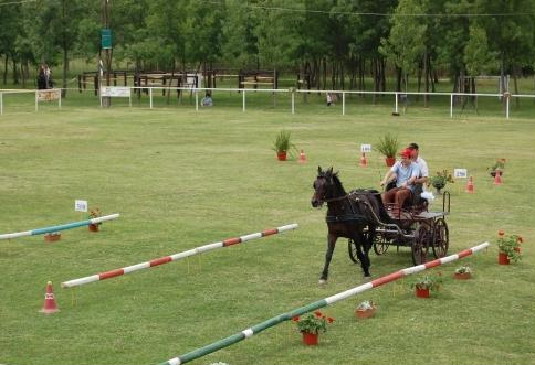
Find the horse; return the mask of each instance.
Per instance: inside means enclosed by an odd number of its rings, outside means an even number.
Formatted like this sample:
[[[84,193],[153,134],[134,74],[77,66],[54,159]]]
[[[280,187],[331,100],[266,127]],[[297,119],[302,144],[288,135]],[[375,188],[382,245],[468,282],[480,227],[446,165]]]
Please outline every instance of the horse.
[[[370,277],[369,269],[370,262],[368,253],[376,236],[376,229],[379,223],[391,223],[391,219],[383,205],[378,190],[356,190],[346,193],[342,184],[338,178],[338,172],[334,173],[332,167],[324,171],[318,165],[317,176],[313,184],[314,193],[311,200],[312,207],[320,207],[327,203],[326,223],[328,228],[327,241],[327,249],[324,268],[319,281],[320,285],[327,281],[329,264],[332,258],[338,237],[343,237],[354,240],[358,259],[366,277]]]

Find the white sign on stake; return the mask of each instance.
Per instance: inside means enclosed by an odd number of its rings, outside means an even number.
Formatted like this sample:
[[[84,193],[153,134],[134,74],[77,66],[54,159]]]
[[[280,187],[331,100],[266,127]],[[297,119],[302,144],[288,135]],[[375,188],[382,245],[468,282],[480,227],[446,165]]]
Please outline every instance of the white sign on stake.
[[[453,177],[457,179],[463,179],[467,178],[468,174],[466,169],[454,169],[454,172]]]
[[[366,152],[371,152],[371,144],[361,144],[360,147],[360,151],[365,153]]]
[[[74,205],[75,212],[87,212],[87,201],[81,200],[75,200],[75,207]]]

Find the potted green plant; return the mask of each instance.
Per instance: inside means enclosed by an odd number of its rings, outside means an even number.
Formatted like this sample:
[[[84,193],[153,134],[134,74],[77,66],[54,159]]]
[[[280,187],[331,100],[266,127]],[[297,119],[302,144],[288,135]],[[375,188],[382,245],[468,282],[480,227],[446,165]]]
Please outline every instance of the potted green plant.
[[[320,311],[316,311],[313,313],[308,313],[301,317],[296,315],[292,320],[297,324],[298,331],[302,333],[303,337],[303,343],[307,345],[317,345],[318,341],[318,332],[326,332],[328,322],[329,323],[333,323],[335,319],[328,317]]]
[[[396,160],[395,158],[396,154],[400,147],[400,144],[397,137],[390,134],[391,133],[386,133],[384,137],[379,139],[375,146],[375,149],[386,157],[386,163],[388,167],[393,166]]]
[[[360,319],[366,319],[371,318],[375,315],[377,308],[377,306],[375,302],[371,300],[365,300],[367,301],[360,302],[357,306],[355,312],[357,318]]]
[[[419,298],[430,298],[430,290],[436,290],[438,291],[441,285],[442,281],[441,276],[431,276],[427,275],[417,279],[411,284],[411,288],[416,288],[416,296]]]
[[[497,242],[499,250],[499,265],[509,265],[511,260],[515,262],[522,258],[521,254],[520,245],[523,240],[521,236],[513,235],[505,235],[505,232],[503,230],[499,230],[498,234],[498,238]]]
[[[454,271],[454,279],[461,280],[466,280],[471,279],[472,270],[471,269],[469,266],[461,266]]]
[[[102,212],[100,211],[98,207],[89,210],[88,219],[91,219],[96,218],[102,216]],[[88,230],[91,232],[98,232],[99,230],[99,225],[103,224],[101,223],[98,223],[94,224],[89,224],[88,226]]]
[[[286,161],[288,151],[292,152],[291,151],[295,149],[295,145],[291,141],[291,131],[281,130],[279,134],[276,137],[274,142],[273,149],[277,155],[277,159],[281,161]]]
[[[435,188],[438,194],[440,194],[442,189],[445,187],[448,182],[453,183],[454,181],[451,174],[448,170],[444,170],[440,171],[437,171],[436,175],[431,176],[429,180],[429,184]]]

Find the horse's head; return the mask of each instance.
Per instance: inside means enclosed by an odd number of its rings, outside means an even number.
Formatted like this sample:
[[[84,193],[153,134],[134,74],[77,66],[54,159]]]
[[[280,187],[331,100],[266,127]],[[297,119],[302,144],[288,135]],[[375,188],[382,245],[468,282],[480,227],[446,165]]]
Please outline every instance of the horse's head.
[[[321,207],[325,202],[328,198],[332,197],[334,187],[335,183],[334,178],[336,177],[336,173],[333,173],[333,168],[328,169],[324,171],[318,165],[317,175],[316,179],[313,184],[314,193],[311,200],[312,207]]]

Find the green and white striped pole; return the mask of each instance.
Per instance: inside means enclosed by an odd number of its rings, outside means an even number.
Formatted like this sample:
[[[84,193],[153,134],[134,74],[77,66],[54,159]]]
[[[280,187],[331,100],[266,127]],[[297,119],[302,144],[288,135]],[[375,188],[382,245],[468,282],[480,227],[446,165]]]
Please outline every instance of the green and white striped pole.
[[[177,365],[184,364],[198,358],[217,351],[223,348],[241,341],[282,322],[290,320],[294,317],[319,309],[367,290],[372,289],[411,274],[431,268],[463,258],[472,254],[489,246],[489,242],[485,242],[477,246],[462,251],[456,254],[434,260],[422,265],[405,268],[362,285],[336,294],[330,297],[309,304],[305,306],[276,316],[270,319],[255,325],[238,333],[234,334],[219,341],[212,343],[180,356],[172,358],[165,362],[157,365]]]

